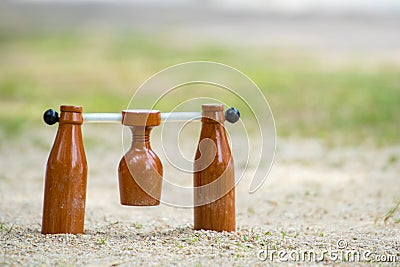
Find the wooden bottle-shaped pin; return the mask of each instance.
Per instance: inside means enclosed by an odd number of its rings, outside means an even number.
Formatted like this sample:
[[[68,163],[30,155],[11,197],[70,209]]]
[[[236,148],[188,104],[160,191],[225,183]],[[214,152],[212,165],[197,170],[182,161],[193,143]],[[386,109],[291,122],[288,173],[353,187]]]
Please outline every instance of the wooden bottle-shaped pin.
[[[132,140],[131,147],[121,159],[118,170],[120,195],[120,201],[122,205],[139,206],[152,206],[160,204],[163,168],[160,160],[150,147],[150,132],[152,127],[160,125],[161,120],[160,111],[127,110],[122,112],[122,121],[123,125],[129,126],[132,133]]]
[[[42,224],[42,234],[68,233],[75,234],[83,233],[84,229],[84,221],[86,197],[87,177],[87,163],[82,139],[81,126],[83,121],[82,116],[82,108],[77,106],[61,106],[61,111],[58,130],[53,146],[48,159],[46,171]]]
[[[225,119],[223,111],[224,106],[217,104],[211,104],[207,105],[202,105],[202,127],[194,165],[194,229],[200,229],[220,231],[235,231],[235,189],[234,166],[230,148],[223,123]]]

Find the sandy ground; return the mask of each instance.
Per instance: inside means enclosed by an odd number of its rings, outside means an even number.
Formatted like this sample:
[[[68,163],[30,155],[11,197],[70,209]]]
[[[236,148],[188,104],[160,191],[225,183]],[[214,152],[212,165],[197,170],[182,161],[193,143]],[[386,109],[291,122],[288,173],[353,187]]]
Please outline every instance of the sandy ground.
[[[84,128],[86,150],[89,166],[85,235],[44,235],[40,234],[45,164],[56,128],[43,126],[30,134],[28,138],[19,138],[7,143],[2,141],[0,153],[0,265],[50,265],[54,266],[89,265],[115,266],[120,265],[163,265],[200,266],[261,265],[286,260],[293,265],[302,264],[300,253],[315,251],[319,258],[326,251],[323,262],[348,264],[352,261],[360,262],[385,260],[400,264],[400,208],[385,220],[385,216],[399,200],[400,146],[376,148],[368,146],[354,147],[342,147],[326,146],[318,140],[278,139],[277,156],[271,174],[259,191],[251,195],[247,193],[248,181],[244,181],[237,186],[237,233],[222,233],[192,230],[193,220],[192,210],[162,205],[150,208],[126,207],[119,205],[116,170],[122,151],[119,126],[91,125]],[[174,169],[165,164],[165,173],[173,173]],[[267,261],[259,260],[266,257],[261,251],[268,249]],[[235,166],[239,172],[242,165],[239,161]],[[188,144],[198,141],[187,137]],[[154,148],[159,145],[155,135]],[[157,152],[163,160],[162,152]]]

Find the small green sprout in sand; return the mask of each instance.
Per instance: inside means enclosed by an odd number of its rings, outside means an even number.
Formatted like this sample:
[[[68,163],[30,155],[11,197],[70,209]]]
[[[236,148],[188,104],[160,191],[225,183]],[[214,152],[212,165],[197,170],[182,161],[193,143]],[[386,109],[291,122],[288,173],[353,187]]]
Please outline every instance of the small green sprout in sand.
[[[319,229],[317,229],[315,233],[316,236],[324,237],[324,233]]]
[[[106,241],[106,239],[102,238],[100,238],[97,243],[99,245],[104,245]]]
[[[135,223],[134,226],[136,229],[142,229],[144,227],[143,224],[139,223]]]
[[[219,247],[221,247],[221,243],[220,238],[219,236],[216,236],[216,240],[218,248]]]
[[[399,207],[400,205],[400,201],[398,201],[385,215],[383,221],[384,219],[384,223],[386,223],[388,219],[392,218],[394,214]],[[395,220],[396,223],[400,222],[400,218],[397,220]]]
[[[5,233],[8,234],[11,232],[14,226],[14,225],[13,223],[10,227],[6,227],[3,223],[0,223],[0,230],[4,231],[2,230],[4,230]]]
[[[283,238],[287,237],[286,236],[286,232],[283,230],[281,230],[282,239]]]

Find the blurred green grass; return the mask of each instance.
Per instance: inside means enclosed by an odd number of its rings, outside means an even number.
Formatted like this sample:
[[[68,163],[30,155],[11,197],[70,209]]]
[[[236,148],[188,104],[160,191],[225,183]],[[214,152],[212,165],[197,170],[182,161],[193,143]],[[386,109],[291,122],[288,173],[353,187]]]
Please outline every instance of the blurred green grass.
[[[34,33],[25,35],[0,32],[0,129],[6,137],[17,136],[27,124],[29,128],[41,125],[41,114],[49,107],[57,108],[62,104],[74,104],[83,106],[86,112],[117,112],[126,107],[134,90],[150,76],[166,67],[183,62],[197,60],[207,60],[219,62],[233,66],[248,75],[260,88],[269,101],[274,114],[279,136],[317,137],[332,142],[338,141],[353,144],[370,141],[380,145],[396,143],[400,142],[400,66],[394,63],[382,62],[373,65],[364,63],[363,59],[350,58],[343,64],[330,63],[330,58],[319,57],[299,51],[288,51],[277,48],[268,50],[257,48],[247,49],[243,47],[209,44],[196,44],[170,39],[164,35],[156,37],[135,33],[125,32],[102,34],[84,34],[76,32],[66,32],[55,34]],[[149,92],[149,101],[154,96]]]

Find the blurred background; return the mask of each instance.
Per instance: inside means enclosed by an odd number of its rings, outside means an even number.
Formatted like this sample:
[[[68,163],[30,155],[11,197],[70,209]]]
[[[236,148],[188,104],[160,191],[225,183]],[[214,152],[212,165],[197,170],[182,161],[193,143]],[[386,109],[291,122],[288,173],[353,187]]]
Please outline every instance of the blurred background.
[[[151,1],[132,0],[118,1],[14,1],[2,0],[0,4],[0,127],[2,143],[33,127],[42,128],[41,115],[46,108],[67,104],[82,105],[87,112],[117,112],[126,108],[133,93],[151,75],[174,64],[196,60],[208,60],[224,63],[240,70],[249,76],[261,89],[271,105],[280,137],[296,136],[319,139],[332,143],[358,144],[364,142],[381,145],[399,142],[400,119],[400,3],[394,0],[374,1],[349,0],[331,1],[306,0],[296,1],[225,0]],[[153,99],[157,92],[149,92],[149,99]]]

